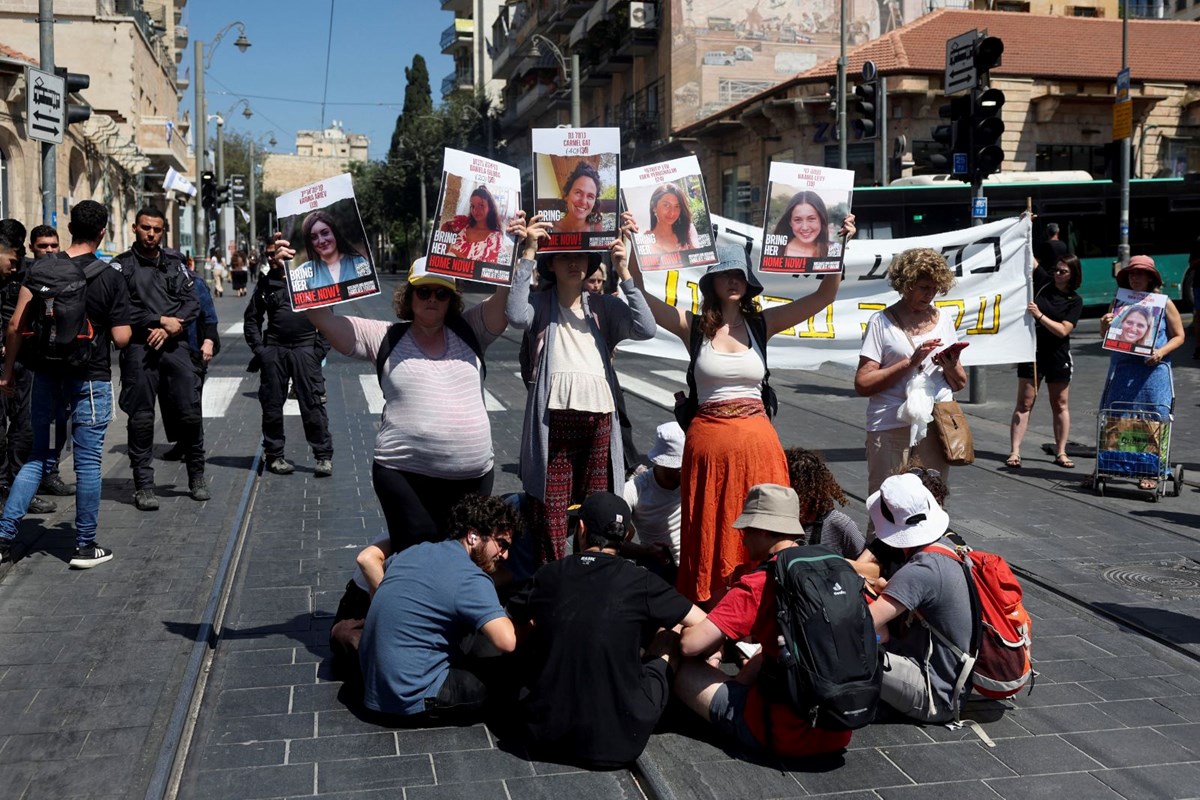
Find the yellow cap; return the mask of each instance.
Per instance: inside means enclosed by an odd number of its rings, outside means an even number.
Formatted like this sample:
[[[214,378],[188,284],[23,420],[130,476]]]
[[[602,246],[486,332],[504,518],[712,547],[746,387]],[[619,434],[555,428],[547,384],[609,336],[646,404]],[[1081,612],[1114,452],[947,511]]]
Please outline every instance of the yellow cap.
[[[417,259],[412,263],[408,277],[408,284],[415,286],[426,285],[443,287],[457,292],[457,287],[453,278],[427,273],[426,268],[426,258],[422,257]]]

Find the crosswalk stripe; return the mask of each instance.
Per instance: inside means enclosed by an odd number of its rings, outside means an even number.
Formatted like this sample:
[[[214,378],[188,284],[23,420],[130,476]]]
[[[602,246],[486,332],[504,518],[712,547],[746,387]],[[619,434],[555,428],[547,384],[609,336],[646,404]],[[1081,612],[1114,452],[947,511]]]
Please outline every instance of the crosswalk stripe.
[[[223,334],[231,336],[244,336],[244,321],[240,321],[231,324],[224,329]]]
[[[682,384],[686,384],[686,371],[680,370],[652,370],[652,374],[664,378],[673,383]]]
[[[368,406],[369,413],[376,415],[381,414],[384,404],[384,399],[382,391],[379,385],[377,376],[373,373],[359,375],[360,384]]]
[[[507,409],[505,405],[493,394],[489,391],[485,389],[484,391],[485,409],[490,412],[499,411],[506,411]]]
[[[283,407],[283,412],[284,416],[300,416],[300,407],[297,399],[293,398],[290,398],[285,400]]]
[[[640,378],[635,377],[619,371],[619,381],[623,391],[646,400],[665,409],[673,409],[675,401],[673,392],[662,388]]]
[[[223,417],[236,396],[243,379],[239,377],[211,377],[206,380],[203,393],[202,416],[206,418]]]

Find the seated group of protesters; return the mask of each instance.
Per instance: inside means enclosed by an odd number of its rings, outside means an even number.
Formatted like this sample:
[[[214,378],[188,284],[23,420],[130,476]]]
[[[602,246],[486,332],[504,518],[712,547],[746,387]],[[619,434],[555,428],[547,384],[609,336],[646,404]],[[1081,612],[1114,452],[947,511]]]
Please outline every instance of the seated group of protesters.
[[[749,558],[721,598],[707,613],[668,583],[673,516],[670,498],[684,432],[672,423],[661,426],[650,456],[654,468],[634,476],[624,494],[635,502],[654,500],[642,515],[659,525],[644,537],[637,508],[618,495],[599,491],[571,510],[572,552],[539,568],[525,581],[515,581],[505,561],[518,548],[526,528],[519,499],[469,495],[454,506],[445,541],[418,543],[392,554],[384,536],[359,555],[360,570],[342,603],[331,638],[339,668],[351,686],[361,683],[362,703],[388,725],[464,724],[485,717],[515,724],[533,756],[603,769],[627,764],[639,757],[672,695],[707,722],[723,743],[746,753],[801,757],[837,752],[848,745],[853,730],[826,726],[801,712],[759,676],[781,656],[776,585],[764,567],[789,548],[819,542],[861,574],[867,636],[876,633],[882,650],[878,699],[901,715],[922,722],[947,722],[956,711],[957,658],[930,627],[964,650],[972,634],[965,577],[953,563],[923,551],[948,534],[949,517],[941,507],[946,487],[935,470],[914,469],[889,478],[867,501],[876,537],[868,548],[854,521],[833,507],[846,499],[819,455],[795,448],[787,452],[793,486],[762,484],[751,488],[733,528],[740,532]],[[910,624],[916,614],[930,625]],[[863,635],[862,628],[834,635]]]

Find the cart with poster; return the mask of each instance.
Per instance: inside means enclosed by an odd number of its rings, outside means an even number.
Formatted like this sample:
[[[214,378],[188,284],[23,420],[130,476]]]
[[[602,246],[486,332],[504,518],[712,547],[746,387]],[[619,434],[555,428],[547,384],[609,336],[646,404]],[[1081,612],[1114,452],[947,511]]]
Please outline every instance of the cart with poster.
[[[1137,483],[1145,479],[1155,482],[1150,498],[1155,501],[1169,492],[1173,496],[1179,496],[1184,479],[1184,469],[1181,464],[1170,465],[1171,426],[1174,415],[1162,413],[1158,406],[1151,404],[1115,401],[1099,410],[1097,425],[1097,454],[1091,486],[1097,495],[1104,496],[1110,479],[1130,480]]]

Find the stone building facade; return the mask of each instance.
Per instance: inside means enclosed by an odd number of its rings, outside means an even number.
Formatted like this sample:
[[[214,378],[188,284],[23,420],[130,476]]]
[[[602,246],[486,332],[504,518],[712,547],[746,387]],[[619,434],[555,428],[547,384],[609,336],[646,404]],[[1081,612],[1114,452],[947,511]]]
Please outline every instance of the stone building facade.
[[[347,172],[351,163],[368,161],[369,139],[366,135],[346,132],[342,123],[335,120],[330,127],[322,131],[298,131],[296,137],[296,152],[292,154],[269,153],[263,161],[263,190],[268,193],[283,193],[320,180]]]

